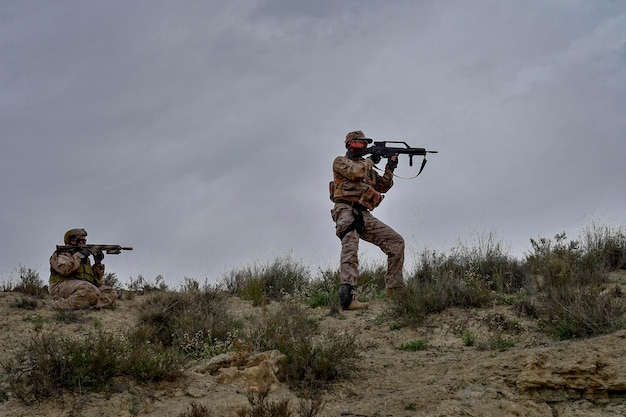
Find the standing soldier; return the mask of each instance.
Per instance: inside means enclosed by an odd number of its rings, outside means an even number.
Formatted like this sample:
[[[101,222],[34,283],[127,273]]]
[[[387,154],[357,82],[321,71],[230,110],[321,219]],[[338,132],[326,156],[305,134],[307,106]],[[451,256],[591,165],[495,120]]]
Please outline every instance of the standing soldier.
[[[117,291],[113,288],[102,284],[105,266],[101,263],[105,254],[99,250],[94,256],[94,263],[93,267],[88,257],[92,254],[86,249],[81,249],[86,243],[87,232],[83,229],[71,229],[64,234],[64,244],[70,246],[75,246],[77,250],[67,251],[56,250],[50,258],[51,274],[49,281],[49,291],[53,300],[52,308],[58,310],[74,310],[92,307],[97,309],[108,308],[112,307],[117,297]]]
[[[347,134],[345,139],[346,155],[337,157],[333,163],[333,180],[331,184],[331,199],[335,204],[331,214],[336,226],[336,234],[341,239],[340,272],[341,284],[339,290],[340,304],[344,310],[356,310],[368,308],[368,303],[362,303],[356,300],[356,287],[358,275],[358,252],[359,238],[378,246],[387,255],[388,261],[385,279],[386,295],[390,295],[403,289],[404,285],[402,275],[404,259],[404,240],[402,236],[372,215],[370,211],[379,205],[387,191],[393,186],[393,172],[398,163],[396,155],[389,157],[382,177],[372,167],[381,160],[380,156],[373,155],[367,158],[360,156],[362,151],[373,141],[365,137],[363,131],[357,130]]]

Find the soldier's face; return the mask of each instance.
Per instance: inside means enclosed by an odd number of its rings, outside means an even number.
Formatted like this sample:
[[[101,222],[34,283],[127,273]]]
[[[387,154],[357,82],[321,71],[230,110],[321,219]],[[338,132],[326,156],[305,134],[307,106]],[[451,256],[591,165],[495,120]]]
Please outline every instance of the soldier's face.
[[[361,140],[357,139],[355,140],[350,140],[348,143],[349,148],[352,150],[362,150],[366,148],[368,144],[368,142],[364,140]]]
[[[72,240],[73,244],[77,246],[82,246],[86,244],[86,237],[84,236],[80,236]]]

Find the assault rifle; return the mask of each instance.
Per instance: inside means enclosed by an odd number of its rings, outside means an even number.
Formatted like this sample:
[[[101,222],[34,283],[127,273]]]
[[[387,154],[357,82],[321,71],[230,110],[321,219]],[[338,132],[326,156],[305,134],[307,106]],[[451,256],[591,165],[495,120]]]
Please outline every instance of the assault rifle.
[[[57,245],[56,247],[57,251],[62,252],[74,252],[78,251],[85,250],[89,251],[92,255],[96,256],[100,252],[104,252],[107,254],[120,254],[124,250],[133,250],[133,247],[123,246],[118,245],[100,244],[86,244],[82,246],[64,245]]]
[[[376,141],[373,146],[366,148],[363,152],[363,154],[370,154],[379,156],[384,158],[388,158],[396,154],[409,154],[409,165],[413,166],[413,156],[426,156],[427,153],[438,153],[438,151],[427,150],[424,148],[413,148],[403,141]],[[387,143],[403,144],[403,147],[393,146],[387,146]]]
[[[365,155],[369,154],[381,157],[382,158],[388,158],[397,154],[405,154],[409,155],[409,166],[413,166],[413,156],[423,156],[424,158],[417,176],[422,172],[427,161],[426,158],[426,154],[431,153],[438,153],[438,151],[427,150],[424,148],[413,148],[403,141],[374,141],[372,146],[369,147],[360,152],[361,155]],[[388,143],[395,144],[401,144],[405,146],[387,146]]]

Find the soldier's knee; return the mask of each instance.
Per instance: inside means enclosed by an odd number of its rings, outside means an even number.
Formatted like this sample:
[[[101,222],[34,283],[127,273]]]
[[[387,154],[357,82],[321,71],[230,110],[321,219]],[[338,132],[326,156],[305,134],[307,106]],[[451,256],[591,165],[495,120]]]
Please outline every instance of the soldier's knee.
[[[99,289],[94,285],[90,283],[85,282],[81,287],[74,292],[74,296],[83,300],[88,303],[96,303],[100,295]]]
[[[391,237],[388,241],[389,252],[396,253],[404,252],[405,247],[405,243],[404,239],[400,234],[396,233],[395,233],[392,238]]]

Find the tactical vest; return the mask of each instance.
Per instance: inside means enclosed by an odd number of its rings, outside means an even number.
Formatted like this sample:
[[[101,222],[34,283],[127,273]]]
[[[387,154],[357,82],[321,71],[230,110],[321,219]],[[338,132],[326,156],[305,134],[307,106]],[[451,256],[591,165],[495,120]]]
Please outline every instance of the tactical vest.
[[[376,180],[375,175],[371,172],[360,181],[352,181],[342,175],[334,174],[334,181],[330,182],[329,187],[330,199],[334,202],[348,202],[358,204],[370,210],[372,210],[380,204],[384,197],[380,192],[376,191],[374,187]]]
[[[63,276],[51,267],[50,270],[51,274],[50,281],[53,282],[59,282],[69,280],[82,280],[87,281],[97,286],[99,284],[94,272],[92,266],[86,263],[81,263],[78,269],[67,276]]]

